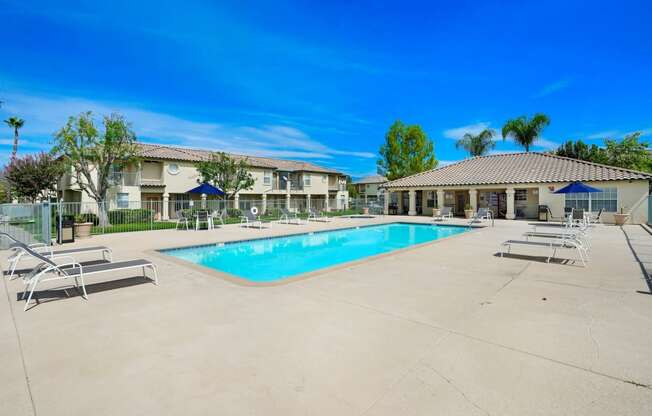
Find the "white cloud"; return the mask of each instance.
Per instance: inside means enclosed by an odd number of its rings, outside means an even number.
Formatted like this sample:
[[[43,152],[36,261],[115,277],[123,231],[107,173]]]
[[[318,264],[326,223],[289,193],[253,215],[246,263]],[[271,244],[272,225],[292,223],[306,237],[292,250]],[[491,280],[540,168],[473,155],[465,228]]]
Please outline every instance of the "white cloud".
[[[538,93],[534,95],[534,98],[541,98],[562,90],[568,88],[571,84],[571,80],[568,78],[564,78],[551,83],[543,87]]]
[[[490,122],[480,122],[478,123],[472,124],[445,130],[443,132],[444,137],[451,139],[458,140],[462,138],[466,133],[477,134],[490,127]]]
[[[440,160],[439,159],[437,168],[446,166],[459,162],[459,160]]]
[[[539,138],[533,143],[533,147],[538,148],[545,150],[553,150],[558,148],[559,147],[559,143],[543,138]]]
[[[76,97],[58,97],[15,94],[5,94],[6,103],[0,111],[0,114],[18,114],[27,121],[21,132],[25,136],[43,141],[43,137],[49,137],[64,124],[68,117],[89,110],[98,116],[116,112],[123,114],[133,125],[134,130],[140,141],[163,143],[191,147],[197,147],[258,156],[310,159],[330,159],[338,155],[363,158],[373,158],[377,155],[371,152],[353,151],[332,148],[312,138],[302,130],[281,124],[240,125],[212,122],[199,122],[181,118],[168,114],[144,110],[133,105],[99,102]]]
[[[520,150],[517,149],[513,150],[492,150],[488,152],[488,155],[498,155],[511,154],[518,153],[523,151],[522,149]]]
[[[619,132],[615,130],[611,130],[607,131],[604,131],[592,134],[588,136],[587,135],[587,139],[602,139],[606,138],[615,137],[619,135]]]
[[[636,132],[640,132],[642,137],[652,135],[652,128],[648,128],[635,130],[623,133],[622,131],[616,130],[611,130],[603,131],[589,135],[586,139],[610,139],[612,138],[621,139],[626,136],[632,134]]]

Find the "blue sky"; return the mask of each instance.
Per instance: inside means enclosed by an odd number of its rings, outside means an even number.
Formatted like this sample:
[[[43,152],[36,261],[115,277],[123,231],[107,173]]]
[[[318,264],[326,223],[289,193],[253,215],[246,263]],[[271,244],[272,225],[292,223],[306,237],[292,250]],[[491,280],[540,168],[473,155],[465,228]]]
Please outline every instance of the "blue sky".
[[[374,173],[377,153],[389,125],[398,118],[407,123],[420,123],[435,144],[436,157],[444,163],[465,158],[464,151],[455,149],[455,140],[465,132],[490,127],[499,129],[507,118],[538,112],[547,113],[553,121],[536,150],[546,150],[567,139],[580,138],[598,143],[606,136],[618,137],[637,129],[652,139],[652,6],[644,1],[526,2],[522,1],[326,2],[174,2],[0,1],[3,47],[0,68],[0,118],[18,115],[26,120],[19,153],[23,154],[49,148],[52,134],[69,116],[89,109],[101,114],[117,110],[128,117],[141,141],[307,160],[340,169],[356,177]],[[11,146],[12,131],[4,125],[0,127],[0,162],[6,162]],[[518,149],[513,143],[499,141],[496,152]]]

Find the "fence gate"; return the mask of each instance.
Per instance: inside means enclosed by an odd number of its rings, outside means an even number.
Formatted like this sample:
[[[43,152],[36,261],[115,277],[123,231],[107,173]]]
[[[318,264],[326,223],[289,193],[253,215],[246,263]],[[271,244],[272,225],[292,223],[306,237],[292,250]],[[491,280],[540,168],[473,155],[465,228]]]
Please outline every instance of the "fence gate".
[[[28,203],[12,204],[0,204],[0,230],[27,244],[40,243],[50,244],[53,231],[51,204],[46,202],[37,204]],[[8,248],[9,242],[5,237],[1,242],[2,248]]]

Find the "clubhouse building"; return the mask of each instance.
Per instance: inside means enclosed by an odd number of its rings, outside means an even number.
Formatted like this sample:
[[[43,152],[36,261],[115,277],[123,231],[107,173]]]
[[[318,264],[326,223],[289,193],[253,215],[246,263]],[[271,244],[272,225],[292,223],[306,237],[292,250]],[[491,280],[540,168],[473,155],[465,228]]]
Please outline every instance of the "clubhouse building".
[[[613,223],[614,213],[630,213],[628,222],[637,224],[647,222],[648,216],[648,198],[652,174],[535,152],[527,152],[475,157],[432,170],[388,182],[382,185],[386,192],[384,211],[388,214],[432,215],[433,208],[452,207],[455,215],[464,215],[464,209],[490,208],[496,218],[517,219],[536,219],[547,206],[555,217],[563,216],[565,208],[575,208],[596,212],[603,209],[602,222]],[[556,194],[555,191],[574,181],[580,181],[603,191],[590,194]]]

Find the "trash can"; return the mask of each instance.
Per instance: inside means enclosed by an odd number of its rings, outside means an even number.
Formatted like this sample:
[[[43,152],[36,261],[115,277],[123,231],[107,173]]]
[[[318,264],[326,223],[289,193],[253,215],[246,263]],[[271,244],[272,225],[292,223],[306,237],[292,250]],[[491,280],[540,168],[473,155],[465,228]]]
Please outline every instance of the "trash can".
[[[57,223],[57,244],[72,243],[75,241],[74,236],[74,229],[75,223],[74,216],[70,215],[64,215],[61,219],[61,221]]]
[[[541,221],[548,221],[548,206],[546,205],[539,205],[538,210],[538,220]]]

